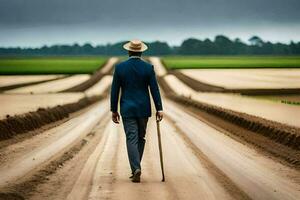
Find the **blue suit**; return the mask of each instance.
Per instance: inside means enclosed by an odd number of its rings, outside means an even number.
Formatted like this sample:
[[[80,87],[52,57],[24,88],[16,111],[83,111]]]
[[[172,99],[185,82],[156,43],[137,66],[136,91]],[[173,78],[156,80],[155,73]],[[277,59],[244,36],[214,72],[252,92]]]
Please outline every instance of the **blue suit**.
[[[136,57],[132,57],[127,60],[116,65],[111,89],[111,112],[117,112],[118,106],[119,93],[121,92],[120,107],[123,124],[126,136],[127,151],[132,172],[133,174],[137,169],[141,169],[140,163],[142,159],[145,143],[145,136],[148,119],[151,115],[151,109],[149,89],[152,95],[154,102],[157,111],[162,110],[162,104],[159,89],[154,70],[152,65]]]
[[[118,108],[118,103],[119,93],[121,89],[120,109],[122,117],[139,117],[139,118],[151,116],[151,110],[150,97],[148,88],[149,88],[153,98],[155,106],[157,111],[162,109],[162,104],[159,89],[154,70],[152,65],[144,61],[139,58],[129,58],[129,59],[116,65],[111,89],[111,112],[117,112]]]

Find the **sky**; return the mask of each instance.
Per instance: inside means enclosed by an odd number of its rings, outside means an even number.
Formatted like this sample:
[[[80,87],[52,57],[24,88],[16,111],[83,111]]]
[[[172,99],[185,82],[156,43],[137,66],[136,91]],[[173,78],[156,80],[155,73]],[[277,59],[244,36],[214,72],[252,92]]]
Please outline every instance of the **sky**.
[[[38,47],[42,45],[84,43],[88,42],[94,45],[112,43],[136,38],[146,41],[165,41],[172,45],[180,45],[184,39],[191,37],[201,39],[209,38],[213,39],[217,34],[223,34],[233,39],[238,37],[246,42],[251,36],[256,35],[267,41],[288,43],[292,40],[300,42],[300,0],[0,0],[0,46],[5,47],[19,46],[24,47]]]

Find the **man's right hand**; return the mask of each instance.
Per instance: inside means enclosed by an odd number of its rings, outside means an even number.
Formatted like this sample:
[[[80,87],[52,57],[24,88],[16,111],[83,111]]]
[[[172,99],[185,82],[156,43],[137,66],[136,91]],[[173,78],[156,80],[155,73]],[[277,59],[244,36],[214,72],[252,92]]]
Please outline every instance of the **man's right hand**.
[[[113,112],[112,115],[112,121],[117,124],[119,124],[120,118],[120,116],[118,112]]]
[[[163,111],[157,111],[156,114],[156,121],[160,122],[163,118]]]

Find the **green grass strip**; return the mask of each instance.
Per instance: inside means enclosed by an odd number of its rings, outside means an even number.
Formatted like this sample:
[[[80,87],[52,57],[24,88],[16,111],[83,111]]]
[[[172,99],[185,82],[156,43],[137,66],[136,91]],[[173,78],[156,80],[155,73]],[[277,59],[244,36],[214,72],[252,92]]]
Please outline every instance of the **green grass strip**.
[[[0,74],[60,74],[79,74],[92,73],[96,70],[103,65],[108,58],[106,57],[90,56],[92,57],[35,57],[27,58],[23,57],[23,58],[18,57],[4,58],[0,58]]]
[[[163,57],[163,61],[169,69],[210,69],[241,68],[300,68],[300,56],[172,56],[168,57]]]

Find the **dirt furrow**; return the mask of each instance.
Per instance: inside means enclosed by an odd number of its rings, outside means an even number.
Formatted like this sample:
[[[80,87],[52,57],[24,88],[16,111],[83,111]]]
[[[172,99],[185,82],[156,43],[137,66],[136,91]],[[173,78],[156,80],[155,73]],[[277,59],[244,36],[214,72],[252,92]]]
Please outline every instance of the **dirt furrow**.
[[[296,127],[259,117],[242,112],[232,110],[200,101],[176,94],[172,88],[165,82],[164,78],[160,78],[160,82],[164,92],[165,92],[167,98],[169,98],[185,106],[193,107],[193,109],[199,110],[215,116],[228,122],[249,130],[256,134],[263,136],[270,140],[270,139],[274,142],[284,145],[292,150],[298,150],[300,147],[300,135],[299,137],[300,129]],[[291,164],[298,166],[299,165],[299,161],[289,157],[285,160]],[[277,112],[276,116],[285,120],[288,120],[282,116],[278,116],[280,110],[272,110]],[[284,157],[284,155],[280,155],[280,152],[276,152],[275,155],[276,156]],[[293,110],[292,114],[298,115],[298,113]],[[268,113],[269,116],[275,116],[275,114],[272,115]],[[294,118],[297,120],[299,118]],[[262,110],[262,106],[260,110]]]
[[[20,180],[25,175],[35,169],[39,166],[48,162],[54,157],[58,154],[63,152],[67,150],[71,145],[77,141],[81,140],[86,134],[88,134],[104,115],[107,111],[106,104],[105,102],[100,102],[95,105],[94,108],[83,114],[55,128],[48,130],[43,134],[48,135],[47,132],[55,132],[55,135],[60,137],[46,139],[44,143],[39,144],[36,148],[30,149],[27,153],[21,154],[15,157],[12,153],[12,158],[1,164],[0,169],[0,187],[4,187],[15,183],[16,180]]]
[[[119,60],[120,59],[116,57],[112,57],[98,70],[87,80],[84,82],[74,86],[61,91],[59,92],[81,92],[86,90],[90,88],[94,85],[106,75],[112,70],[114,66]]]
[[[201,159],[195,155],[191,148],[179,137],[179,133],[173,124],[168,120],[166,120],[161,123],[161,129],[164,154],[166,182],[166,187],[168,187],[169,195],[169,199],[196,199],[200,198],[207,199],[234,199],[234,197],[229,193],[226,190],[214,176],[210,172],[205,166],[205,160]],[[153,126],[150,138],[154,142],[151,142],[153,152],[156,152],[155,169],[160,172],[157,141],[157,137]],[[241,196],[238,197],[241,199],[246,199]],[[157,179],[160,180],[160,173]]]
[[[40,108],[36,111],[14,116],[13,117],[9,117],[0,121],[0,141],[3,140],[9,139],[19,134],[21,134],[38,129],[46,125],[63,119],[69,117],[70,114],[75,112],[88,106],[102,99],[102,96],[92,96],[90,97],[85,97],[74,103],[70,103],[49,108]]]
[[[112,126],[111,122],[109,122],[104,131],[103,139],[101,141],[97,146],[94,151],[89,157],[86,163],[70,193],[68,195],[66,199],[73,200],[87,199],[89,195],[94,193],[94,190],[98,190],[99,186],[95,186],[94,182],[98,182],[97,176],[98,177],[109,172],[103,170],[102,165],[109,166],[111,162],[113,162],[111,155],[110,154],[108,158],[107,155],[116,150],[114,149],[109,149],[111,145],[115,147],[113,144],[117,141],[118,137]],[[107,159],[103,163],[103,157]],[[97,165],[101,162],[100,166]]]
[[[7,81],[13,83],[9,84],[1,84],[0,88],[0,92],[7,91],[5,90],[10,90],[22,87],[30,86],[32,85],[44,83],[52,81],[54,81],[68,77],[69,76],[61,75],[40,75],[24,76],[26,77],[19,75],[21,76],[3,76],[6,78],[11,78]],[[12,82],[12,80],[16,80],[20,79],[19,83],[18,81],[16,81]],[[1,79],[0,77],[0,81],[2,81]],[[24,80],[28,79],[27,80],[27,81]],[[4,79],[3,82],[5,82]],[[23,81],[22,79],[23,77]],[[33,80],[30,80],[31,79]]]
[[[166,182],[161,182],[161,177],[157,145],[157,137],[155,131],[155,123],[150,121],[147,136],[147,140],[144,158],[142,164],[142,182],[139,184],[132,183],[129,179],[130,173],[129,165],[127,157],[125,141],[125,135],[120,126],[116,132],[117,127],[112,127],[105,145],[99,144],[103,151],[95,150],[97,155],[101,155],[98,162],[93,154],[91,155],[92,163],[86,163],[87,168],[81,172],[82,178],[79,178],[68,199],[122,199],[126,196],[126,199],[166,199],[196,199],[200,197],[205,197],[205,199],[232,199],[232,197],[213,176],[210,175],[207,170],[184,142],[177,134],[174,126],[169,122],[165,121],[162,125],[163,141],[166,165]],[[97,166],[95,170],[85,171]],[[93,175],[93,182],[90,183]],[[85,194],[90,190],[89,195]]]
[[[79,153],[67,164],[50,174],[40,177],[46,180],[42,182],[42,187],[38,187],[34,194],[29,195],[30,199],[51,199],[55,198],[70,199],[129,199],[133,200],[144,199],[192,199],[234,199],[297,199],[300,187],[299,172],[285,167],[239,143],[195,118],[170,101],[166,100],[164,105],[168,118],[161,123],[162,138],[164,154],[166,182],[161,182],[161,175],[155,122],[152,117],[149,122],[144,157],[142,163],[142,182],[138,184],[132,183],[129,178],[130,172],[126,149],[125,136],[121,125],[113,125],[107,116],[100,129],[95,131],[101,134],[96,141],[92,142],[85,152]],[[53,148],[60,152],[69,152],[72,138],[78,137],[80,129],[86,129],[85,125],[100,115],[104,116],[107,112],[105,103],[100,103],[85,114],[67,122],[65,126],[58,127],[57,131],[59,136],[48,139],[57,145],[43,145],[40,150],[37,146],[33,152],[27,151],[24,155],[20,154],[20,158],[8,162],[11,166],[15,166],[12,171],[7,167],[0,166],[1,178],[6,176],[4,172],[11,174],[18,173],[17,177],[21,177],[20,171],[26,168],[30,170],[28,166],[22,164],[26,160],[38,168],[43,168],[45,162],[39,156],[39,152],[43,151],[48,158]],[[17,161],[22,166],[17,166],[13,161]],[[46,192],[41,195],[37,192]],[[11,181],[16,180],[11,177]]]
[[[54,93],[58,92],[63,91],[74,86],[75,85],[79,85],[86,81],[90,79],[90,75],[86,74],[77,74],[79,75],[74,75],[69,77],[54,81],[47,82],[45,83],[35,84],[35,85],[18,88],[11,90],[6,91],[5,93],[26,93],[30,94],[49,93]]]
[[[116,175],[116,170],[119,154],[120,156],[120,146],[121,142],[120,132],[120,128],[117,129],[111,122],[108,124],[109,134],[109,140],[103,149],[103,153],[97,163],[94,175],[92,182],[92,187],[88,196],[88,200],[97,200],[106,199],[110,197],[112,193],[112,188],[117,178]]]
[[[165,109],[168,116],[175,122],[177,127],[189,138],[198,149],[202,152],[240,188],[249,196],[254,199],[297,199],[300,194],[300,187],[299,183],[300,177],[299,172],[284,166],[272,160],[261,155],[254,150],[247,147],[231,139],[227,136],[201,122],[188,114],[183,110],[174,105],[166,104]]]
[[[238,93],[246,95],[280,95],[295,94],[299,94],[300,92],[300,88],[275,88],[263,89],[261,88],[257,89],[253,88],[233,89],[227,89],[223,87],[208,84],[192,78],[186,75],[179,71],[175,70],[171,71],[169,71],[173,74],[179,79],[193,89],[197,91],[206,92],[211,92],[232,93]]]
[[[59,168],[56,172],[45,177],[46,181],[41,184],[37,185],[35,191],[27,198],[32,200],[49,199],[66,199],[70,192],[73,188],[90,155],[94,152],[99,143],[106,139],[105,135],[106,135],[104,131],[107,126],[108,120],[111,120],[107,117],[103,118],[105,119],[101,119],[100,123],[95,126],[94,128],[83,140],[86,144],[75,154],[66,162],[62,163]],[[67,154],[73,153],[68,151]],[[43,170],[47,170],[47,168]]]
[[[132,183],[129,177],[131,175],[131,171],[129,167],[129,162],[127,157],[126,144],[125,134],[120,125],[119,133],[120,141],[117,160],[115,172],[113,172],[113,180],[111,190],[103,196],[114,200],[122,199],[125,197],[132,200],[146,199],[155,199],[159,198],[164,199],[168,199],[169,193],[166,189],[167,188],[166,184],[160,182],[161,178],[160,177],[159,168],[153,168],[148,164],[152,161],[159,161],[157,155],[153,154],[146,149],[150,147],[148,146],[153,146],[153,144],[149,138],[151,133],[148,131],[148,135],[146,140],[149,140],[146,144],[144,155],[142,163],[142,174],[141,183]]]

